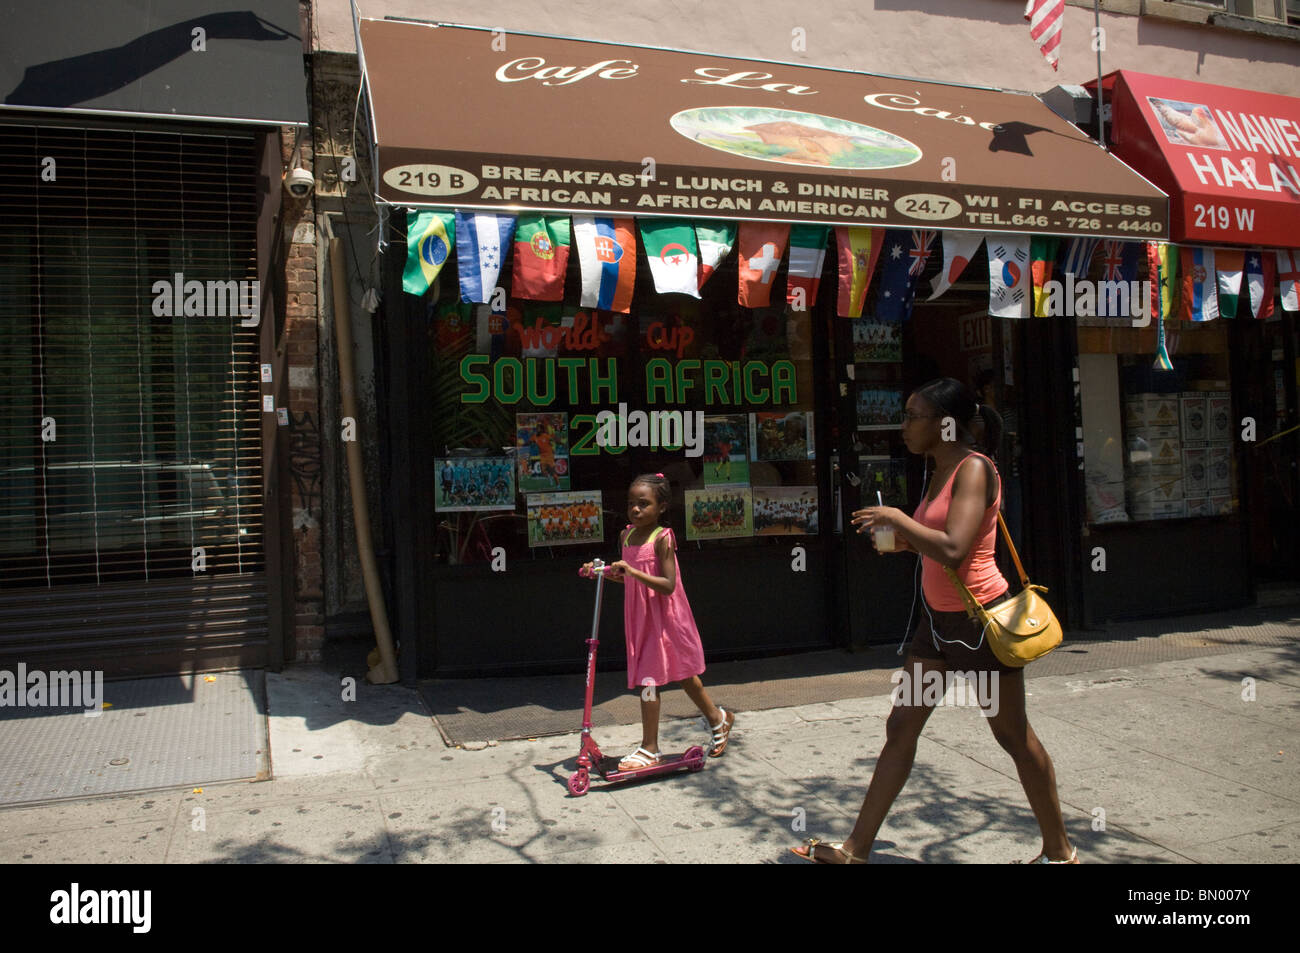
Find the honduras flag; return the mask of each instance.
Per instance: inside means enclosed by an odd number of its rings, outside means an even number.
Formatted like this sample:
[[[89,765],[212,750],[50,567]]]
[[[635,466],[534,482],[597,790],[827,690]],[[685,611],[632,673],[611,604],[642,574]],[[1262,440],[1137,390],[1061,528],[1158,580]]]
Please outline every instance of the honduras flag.
[[[636,263],[636,243],[633,219],[573,216],[574,241],[577,247],[582,278],[581,307],[625,313],[630,312],[635,281]]]
[[[427,211],[407,211],[407,232],[408,258],[403,274],[403,291],[415,295],[424,295],[436,278],[449,256],[454,234],[454,220],[452,214]]]
[[[455,234],[459,268],[461,300],[467,303],[488,303],[496,288],[504,258],[509,248],[515,225],[515,217],[481,212],[464,213],[457,210],[455,214]]]

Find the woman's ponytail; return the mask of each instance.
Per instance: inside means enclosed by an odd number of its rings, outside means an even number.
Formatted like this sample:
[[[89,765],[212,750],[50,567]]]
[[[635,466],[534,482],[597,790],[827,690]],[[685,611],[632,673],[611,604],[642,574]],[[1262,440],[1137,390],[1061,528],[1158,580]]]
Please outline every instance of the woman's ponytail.
[[[985,404],[977,404],[976,411],[984,423],[983,436],[980,442],[982,449],[991,457],[995,458],[1000,449],[1004,431],[1003,421],[1001,415],[996,409]]]

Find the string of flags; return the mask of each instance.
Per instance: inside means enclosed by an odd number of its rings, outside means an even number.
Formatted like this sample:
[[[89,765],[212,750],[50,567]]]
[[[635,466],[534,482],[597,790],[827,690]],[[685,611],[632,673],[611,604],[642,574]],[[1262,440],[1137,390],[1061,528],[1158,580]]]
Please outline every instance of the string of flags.
[[[943,255],[926,301],[937,300],[956,283],[984,244],[988,260],[989,315],[1013,319],[1061,316],[1074,304],[1068,289],[1080,287],[1093,296],[1090,313],[1102,315],[1100,296],[1086,280],[1100,252],[1102,282],[1134,284],[1145,261],[1150,300],[1140,303],[1144,314],[1199,323],[1223,318],[1272,316],[1277,287],[1283,309],[1300,312],[1300,249],[1229,249],[1168,243],[979,232],[837,226],[833,230],[838,265],[837,314],[852,318],[862,316],[880,262],[873,314],[892,323],[909,319],[915,303],[918,283],[933,256]],[[490,302],[508,253],[513,251],[511,295],[538,301],[562,302],[571,247],[576,247],[581,277],[581,307],[630,313],[636,276],[638,229],[656,293],[681,293],[700,299],[703,286],[734,248],[738,257],[737,303],[750,309],[771,306],[774,279],[783,262],[787,263],[786,303],[795,310],[810,310],[816,303],[831,231],[830,226],[581,216],[448,212],[411,210],[407,219],[407,254],[402,289],[416,296],[428,291],[455,249],[462,302]]]

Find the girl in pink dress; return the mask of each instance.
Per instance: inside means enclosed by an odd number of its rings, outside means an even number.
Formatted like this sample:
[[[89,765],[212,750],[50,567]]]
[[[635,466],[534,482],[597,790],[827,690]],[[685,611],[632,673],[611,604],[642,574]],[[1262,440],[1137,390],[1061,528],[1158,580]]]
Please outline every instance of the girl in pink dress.
[[[658,733],[660,702],[657,690],[678,681],[713,729],[710,758],[724,754],[736,715],[713,705],[698,676],[705,670],[702,644],[685,591],[681,585],[672,530],[660,524],[671,500],[670,482],[660,473],[638,475],[628,490],[628,526],[621,535],[622,558],[609,567],[605,578],[625,583],[625,625],[629,689],[641,688],[642,745],[619,764],[620,771],[649,766],[659,762]]]

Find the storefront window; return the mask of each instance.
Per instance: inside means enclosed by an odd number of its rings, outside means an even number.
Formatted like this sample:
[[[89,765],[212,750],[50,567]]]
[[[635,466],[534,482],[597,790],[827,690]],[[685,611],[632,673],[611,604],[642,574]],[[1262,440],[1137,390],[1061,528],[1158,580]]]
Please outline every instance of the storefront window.
[[[1221,516],[1237,509],[1237,484],[1232,446],[1233,424],[1229,378],[1228,327],[1221,321],[1208,323],[1166,322],[1167,345],[1174,367],[1166,372],[1153,367],[1157,338],[1156,327],[1135,328],[1128,322],[1079,328],[1079,360],[1088,520],[1092,524]]]
[[[630,315],[580,307],[577,256],[571,254],[566,297],[562,302],[540,302],[503,295],[497,306],[460,304],[454,262],[449,262],[426,305],[433,389],[434,493],[438,524],[437,558],[444,563],[487,562],[497,546],[510,558],[609,558],[625,525],[627,485],[640,472],[663,472],[673,484],[669,521],[681,544],[763,545],[764,538],[820,534],[824,524],[815,457],[817,447],[812,348],[814,316],[786,309],[784,273],[774,278],[770,308],[749,309],[738,306],[735,257],[709,276],[698,300],[682,294],[657,294],[642,252]],[[509,262],[498,285],[511,288]]]

